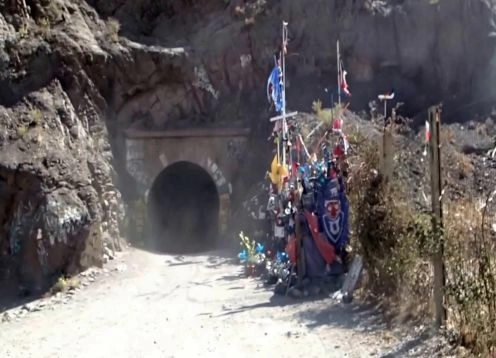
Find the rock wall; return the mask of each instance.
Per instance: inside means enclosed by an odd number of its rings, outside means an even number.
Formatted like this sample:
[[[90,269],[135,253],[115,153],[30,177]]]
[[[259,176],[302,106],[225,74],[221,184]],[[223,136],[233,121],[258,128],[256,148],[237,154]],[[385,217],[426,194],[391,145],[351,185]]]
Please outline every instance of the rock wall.
[[[335,41],[339,37],[356,109],[361,109],[380,92],[394,87],[411,115],[440,99],[453,101],[453,111],[462,103],[494,98],[494,1],[484,0],[338,0],[334,1],[314,0],[206,0],[199,2],[188,0],[36,0],[16,1],[0,0],[0,251],[0,268],[5,276],[17,276],[34,287],[41,287],[48,277],[59,272],[71,272],[102,261],[104,246],[117,246],[120,199],[117,187],[127,199],[132,199],[135,183],[125,170],[122,131],[131,127],[158,128],[192,126],[251,125],[254,133],[251,152],[241,176],[248,183],[261,176],[266,169],[268,117],[265,86],[273,55],[279,46],[281,20],[289,20],[288,99],[291,108],[306,111],[317,97],[329,101],[324,88],[335,85]]]
[[[90,39],[83,41],[85,35],[83,24],[64,26],[64,32],[55,30],[45,17],[32,18],[46,8],[31,7],[29,18],[17,8],[2,4],[0,19],[1,62],[0,83],[0,196],[2,200],[0,207],[0,280],[17,279],[30,290],[43,290],[53,277],[62,274],[70,274],[93,265],[103,265],[105,246],[113,250],[120,249],[118,221],[120,196],[113,183],[112,154],[105,122],[105,101],[83,68],[93,56],[106,56]],[[60,9],[59,16],[67,16],[77,8],[69,6]],[[71,38],[71,29],[75,35],[76,28],[80,38]]]
[[[496,33],[495,2],[491,0],[335,0],[304,1],[298,0],[277,1],[253,0],[168,1],[95,0],[91,3],[104,16],[113,16],[122,23],[122,34],[139,42],[159,44],[166,47],[188,47],[191,62],[196,66],[204,68],[214,91],[218,92],[218,97],[246,103],[249,99],[263,100],[265,80],[280,41],[280,26],[283,19],[289,22],[290,43],[288,47],[288,99],[292,106],[302,110],[309,110],[312,100],[329,96],[323,89],[336,84],[336,40],[341,39],[341,49],[353,95],[353,108],[362,110],[377,94],[394,87],[408,114],[413,115],[427,106],[442,100],[453,106],[453,110],[462,103],[493,100],[496,96],[492,84],[496,78],[495,57]],[[233,111],[237,115],[245,118],[249,116]]]

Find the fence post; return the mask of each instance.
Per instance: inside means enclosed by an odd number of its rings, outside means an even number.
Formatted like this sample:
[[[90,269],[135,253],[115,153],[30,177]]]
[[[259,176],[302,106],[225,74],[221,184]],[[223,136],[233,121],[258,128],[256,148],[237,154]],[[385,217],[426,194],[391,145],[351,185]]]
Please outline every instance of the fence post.
[[[444,304],[445,277],[444,254],[444,238],[442,232],[443,225],[442,208],[442,194],[441,171],[440,148],[440,126],[441,106],[434,106],[429,109],[430,141],[430,158],[431,186],[432,218],[433,230],[436,240],[440,240],[436,244],[436,249],[433,256],[434,286],[433,290],[435,313],[435,324],[438,329],[446,322],[446,312]]]
[[[380,148],[381,150],[381,154],[380,163],[381,173],[383,176],[385,182],[388,183],[392,179],[394,168],[394,150],[392,130],[392,124],[387,124],[386,119],[385,120],[381,142]]]

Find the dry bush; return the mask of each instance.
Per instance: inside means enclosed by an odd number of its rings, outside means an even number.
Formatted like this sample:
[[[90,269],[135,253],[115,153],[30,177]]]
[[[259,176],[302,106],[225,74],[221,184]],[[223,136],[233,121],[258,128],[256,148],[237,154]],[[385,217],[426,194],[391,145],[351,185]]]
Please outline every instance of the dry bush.
[[[446,127],[444,127],[440,129],[440,139],[441,143],[453,143],[455,139],[455,133],[452,128]]]
[[[484,202],[467,198],[454,202],[444,202],[444,230],[433,231],[430,215],[414,210],[410,204],[414,201],[405,193],[409,183],[402,183],[398,179],[386,184],[378,173],[379,163],[378,149],[375,143],[368,142],[359,148],[360,155],[352,165],[348,192],[351,208],[351,236],[364,258],[366,273],[365,287],[376,297],[380,297],[387,303],[391,313],[403,315],[403,319],[423,318],[430,312],[433,282],[431,256],[438,248],[439,243],[444,242],[444,254],[446,270],[446,305],[448,312],[448,323],[459,335],[459,342],[484,357],[494,352],[496,345],[496,234],[493,227],[496,223],[496,203],[488,197]]]
[[[495,236],[491,227],[495,220],[495,208],[491,201],[478,202],[470,200],[462,202],[454,202],[446,205],[445,216],[445,227],[446,247],[445,254],[447,273],[447,300],[450,324],[460,333],[460,343],[485,356],[493,352],[496,347],[496,257]]]
[[[472,162],[470,157],[459,152],[455,151],[453,154],[453,157],[454,165],[458,173],[459,178],[462,179],[469,177],[473,174],[474,168],[474,166]]]
[[[367,143],[364,147],[360,148],[361,156],[361,162],[353,165],[348,189],[350,202],[352,207],[352,231],[358,244],[366,265],[368,279],[367,286],[374,294],[398,298],[403,295],[412,297],[417,295],[425,297],[429,280],[425,279],[427,261],[423,259],[422,252],[428,249],[428,244],[430,236],[428,232],[429,226],[425,215],[418,214],[410,207],[400,187],[385,183],[378,172],[379,164],[379,152],[376,144]]]
[[[333,115],[335,118],[336,116],[339,111],[339,105],[337,105],[333,108],[324,108],[322,107],[322,103],[320,99],[318,99],[312,102],[312,110],[317,117],[326,124],[328,125],[332,124],[333,119]]]

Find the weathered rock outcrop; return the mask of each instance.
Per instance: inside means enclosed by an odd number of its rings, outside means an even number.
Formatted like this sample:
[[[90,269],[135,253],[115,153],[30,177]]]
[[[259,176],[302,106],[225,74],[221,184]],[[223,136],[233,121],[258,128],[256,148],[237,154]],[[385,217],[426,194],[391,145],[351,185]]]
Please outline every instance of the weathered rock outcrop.
[[[313,99],[328,96],[322,89],[335,85],[335,42],[339,37],[353,95],[353,107],[360,109],[379,93],[394,87],[411,115],[440,100],[453,100],[453,111],[462,102],[491,100],[495,94],[492,84],[495,78],[496,13],[494,2],[489,0],[442,0],[436,1],[404,0],[278,1],[252,0],[236,0],[228,1],[212,0],[199,3],[191,1],[137,1],[125,0],[103,1],[93,0],[92,4],[104,16],[113,16],[122,22],[122,34],[142,43],[153,43],[168,47],[182,46],[190,49],[192,63],[205,68],[214,92],[221,98],[231,96],[246,102],[247,96],[263,98],[263,86],[273,55],[280,43],[280,26],[283,19],[289,22],[290,40],[287,63],[289,76],[288,83],[293,85],[287,93],[292,106],[307,109]]]
[[[494,3],[488,0],[391,1],[369,0],[314,1],[216,0],[195,1],[119,0],[36,0],[16,1],[0,0],[0,272],[18,272],[22,280],[34,287],[41,286],[51,275],[101,263],[104,243],[111,246],[119,235],[117,219],[120,202],[117,186],[127,198],[132,195],[134,183],[123,166],[123,130],[132,127],[164,128],[197,125],[250,124],[256,133],[260,130],[264,135],[254,139],[260,152],[264,151],[266,120],[265,80],[279,44],[281,19],[289,21],[290,37],[288,64],[288,101],[294,109],[308,110],[313,99],[329,96],[322,90],[335,82],[335,40],[339,37],[353,95],[353,107],[362,108],[379,92],[394,87],[411,114],[440,99],[454,99],[453,113],[458,113],[456,101],[492,98],[491,84],[494,78]],[[245,165],[247,171],[260,175],[251,165]],[[251,154],[255,159],[259,153],[254,150]]]

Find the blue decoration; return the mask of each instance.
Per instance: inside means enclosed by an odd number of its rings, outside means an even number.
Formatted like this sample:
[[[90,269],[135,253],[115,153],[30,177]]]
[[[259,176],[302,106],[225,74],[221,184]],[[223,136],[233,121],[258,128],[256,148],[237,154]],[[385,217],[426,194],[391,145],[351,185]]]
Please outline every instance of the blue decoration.
[[[340,178],[329,180],[327,180],[317,193],[318,210],[320,228],[327,238],[335,247],[338,252],[342,251],[348,241],[348,201],[342,185],[339,180]]]
[[[257,243],[255,249],[256,254],[261,254],[263,253],[265,248],[264,247],[261,243]]]
[[[275,104],[275,109],[277,113],[282,113],[283,104],[282,101],[282,93],[283,89],[282,74],[281,68],[276,64],[271,72],[267,81],[267,94],[269,102]]]
[[[246,250],[241,251],[238,255],[239,260],[240,258],[241,263],[242,263],[246,262],[248,258],[248,254]]]
[[[288,261],[288,257],[286,253],[278,251],[276,254],[276,262],[279,263],[284,263]]]

